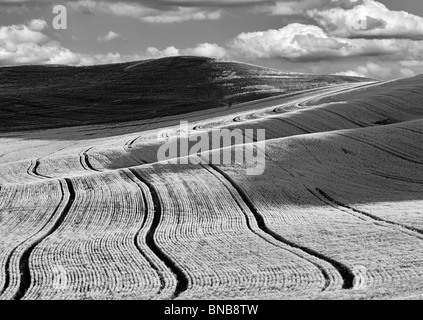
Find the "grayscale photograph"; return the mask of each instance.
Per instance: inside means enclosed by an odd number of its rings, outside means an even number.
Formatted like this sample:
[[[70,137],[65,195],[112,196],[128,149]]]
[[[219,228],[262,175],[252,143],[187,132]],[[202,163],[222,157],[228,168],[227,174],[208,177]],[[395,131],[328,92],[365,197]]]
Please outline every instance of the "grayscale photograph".
[[[207,315],[258,315],[265,310],[259,301],[328,300],[419,300],[423,298],[423,1],[415,0],[0,0],[0,300],[91,300],[160,301],[140,306],[156,308],[158,316],[182,315],[191,318]]]

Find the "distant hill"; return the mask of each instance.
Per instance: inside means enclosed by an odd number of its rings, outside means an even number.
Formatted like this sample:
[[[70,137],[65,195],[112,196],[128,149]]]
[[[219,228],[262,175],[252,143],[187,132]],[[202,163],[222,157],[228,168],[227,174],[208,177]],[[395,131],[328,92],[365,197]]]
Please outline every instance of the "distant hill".
[[[0,132],[7,132],[121,122],[162,117],[224,106],[302,90],[349,82],[369,81],[368,79],[342,76],[328,76],[288,73],[277,70],[239,63],[223,61],[200,57],[173,57],[153,60],[116,64],[85,67],[57,66],[25,66],[0,68]]]

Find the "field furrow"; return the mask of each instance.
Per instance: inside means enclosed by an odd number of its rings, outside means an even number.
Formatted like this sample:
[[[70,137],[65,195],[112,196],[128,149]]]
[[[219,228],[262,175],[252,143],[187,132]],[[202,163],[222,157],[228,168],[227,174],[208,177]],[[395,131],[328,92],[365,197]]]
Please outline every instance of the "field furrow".
[[[24,299],[69,299],[84,298],[107,299],[148,299],[158,297],[167,297],[171,294],[174,284],[173,277],[161,261],[154,257],[142,238],[144,233],[143,228],[150,229],[151,218],[144,216],[150,213],[144,199],[150,196],[142,194],[146,189],[133,181],[129,172],[115,172],[107,174],[100,174],[68,180],[72,187],[75,198],[69,208],[65,218],[57,229],[34,249],[29,260],[32,283]]]
[[[61,299],[351,299],[393,298],[410,299],[421,296],[423,285],[423,75],[393,81],[377,82],[362,78],[291,74],[244,64],[192,57],[174,57],[158,60],[83,68],[25,66],[29,73],[20,73],[14,68],[1,68],[0,115],[3,109],[0,143],[0,300]],[[192,83],[187,85],[187,69]]]
[[[63,200],[66,196],[62,189],[62,183],[59,181],[49,181],[44,183],[8,186],[2,188],[1,193],[2,200],[0,210],[1,219],[0,230],[0,250],[1,254],[0,259],[0,297],[3,299],[17,298],[22,288],[27,285],[26,273],[22,266],[25,259],[31,248],[44,238],[47,235],[52,224],[60,213]]]
[[[290,247],[298,249],[302,251],[307,255],[315,257],[316,261],[321,260],[333,266],[341,276],[343,281],[342,288],[345,289],[350,289],[353,287],[354,275],[352,271],[345,265],[321,253],[307,247],[302,246],[284,238],[283,236],[272,231],[266,224],[262,216],[258,211],[249,197],[237,183],[215,165],[211,164],[209,166],[227,180],[241,197],[255,218],[258,227],[264,232],[276,240]],[[327,282],[328,287],[332,285],[331,283],[333,279],[323,267],[316,263],[315,264],[322,272]]]
[[[90,171],[100,172],[102,171],[98,169],[93,167],[93,166],[91,163],[89,152],[89,151],[93,149],[93,147],[91,147],[85,150],[80,153],[80,161],[81,165],[85,170]]]
[[[172,259],[164,253],[162,249],[157,245],[155,238],[156,231],[162,219],[162,209],[158,194],[156,188],[149,181],[144,178],[134,169],[130,170],[134,175],[138,179],[148,187],[152,198],[154,207],[153,212],[154,217],[151,224],[150,228],[146,234],[145,239],[146,243],[151,250],[158,258],[162,260],[169,269],[175,275],[176,279],[176,286],[172,298],[177,298],[181,293],[187,289],[188,284],[188,280],[185,274],[180,267],[176,265]]]
[[[407,184],[407,189],[400,188],[407,183],[400,181],[396,184],[390,184],[387,179],[374,174],[374,169],[383,172],[401,172],[404,177],[421,176],[421,165],[416,161],[410,162],[408,158],[417,153],[421,145],[421,135],[417,134],[413,137],[396,134],[392,135],[410,143],[397,148],[398,152],[409,150],[407,157],[392,153],[385,154],[380,145],[391,148],[401,142],[381,133],[396,130],[391,126],[345,131],[344,133],[320,134],[267,141],[266,154],[271,161],[267,161],[264,176],[247,176],[241,165],[217,166],[227,175],[250,197],[252,204],[262,216],[269,229],[300,245],[309,247],[318,252],[339,261],[354,273],[354,288],[349,295],[358,296],[364,291],[370,296],[371,292],[382,294],[391,294],[397,290],[406,290],[406,284],[412,281],[417,289],[423,282],[423,241],[419,230],[416,226],[419,220],[417,211],[413,216],[412,209],[417,210],[418,201],[423,193],[422,184]],[[375,141],[363,148],[362,142],[350,143],[346,135],[352,136],[364,134],[367,129],[380,133],[372,135]],[[408,225],[406,217],[394,209],[401,207],[403,211],[410,211],[410,220],[414,221],[413,225]],[[387,211],[388,205],[383,205],[383,199],[396,199],[396,204]],[[416,206],[407,204],[407,198],[412,199]]]
[[[162,212],[160,223],[155,233],[155,241],[161,249],[184,273],[188,281],[185,291],[180,293],[179,298],[232,298],[239,297],[250,298],[266,296],[293,297],[301,291],[309,294],[325,290],[333,290],[342,286],[342,279],[335,268],[330,264],[287,244],[273,238],[259,228],[254,216],[235,189],[224,183],[214,174],[200,166],[181,166],[155,165],[136,169],[139,176],[153,184],[157,192]]]
[[[36,183],[40,181],[45,178],[33,172],[36,170],[36,160],[27,160],[25,161],[21,161],[10,163],[4,164],[0,164],[0,184],[9,185],[13,184],[26,183]]]
[[[358,214],[376,221],[385,223],[392,226],[399,231],[404,232],[408,234],[413,235],[418,238],[423,240],[423,229],[412,227],[405,224],[392,221],[384,219],[378,216],[368,212],[354,208],[335,199],[324,191],[318,188],[315,191],[332,204],[336,207],[342,207],[352,212],[356,215]],[[373,207],[372,210],[376,210]]]

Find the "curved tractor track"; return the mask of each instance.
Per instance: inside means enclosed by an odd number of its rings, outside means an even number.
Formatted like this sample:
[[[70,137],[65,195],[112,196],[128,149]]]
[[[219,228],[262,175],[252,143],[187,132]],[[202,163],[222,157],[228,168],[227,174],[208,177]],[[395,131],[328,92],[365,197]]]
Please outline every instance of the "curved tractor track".
[[[0,164],[0,299],[205,299],[388,298],[416,296],[423,289],[423,270],[421,266],[423,223],[420,213],[423,202],[422,145],[423,110],[420,106],[422,79],[417,77],[393,82],[348,84],[311,90],[187,115],[192,121],[190,130],[208,132],[214,128],[267,129],[266,145],[253,135],[250,140],[256,147],[261,143],[265,146],[266,170],[261,176],[250,176],[245,172],[253,158],[240,163],[175,165],[156,161],[157,148],[178,129],[178,117],[158,117],[156,123],[144,123],[144,130],[94,138],[62,152],[37,152],[31,161],[25,158]],[[164,124],[161,141],[154,141],[159,126]],[[217,149],[201,155],[220,154],[224,149]],[[231,152],[244,148],[241,144],[232,147]]]

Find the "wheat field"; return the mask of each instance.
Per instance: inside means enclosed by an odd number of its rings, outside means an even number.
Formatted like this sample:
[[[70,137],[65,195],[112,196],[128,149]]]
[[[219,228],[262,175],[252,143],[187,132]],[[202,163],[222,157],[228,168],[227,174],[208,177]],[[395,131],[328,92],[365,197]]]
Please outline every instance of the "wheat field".
[[[0,93],[0,115],[16,100],[31,113],[36,105],[45,105],[44,114],[54,111],[45,122],[39,113],[37,121],[29,123],[30,115],[24,115],[13,124],[5,117],[1,118],[0,155],[0,299],[143,299],[402,299],[423,298],[423,76],[383,82],[367,79],[330,76],[326,78],[283,73],[242,64],[183,58],[170,58],[159,63],[155,61],[89,68],[73,69],[80,82],[61,87],[61,100],[55,100],[49,88],[48,72],[58,72],[64,84],[72,80],[65,70],[42,67],[38,70],[43,92],[29,104],[30,93]],[[211,136],[215,129],[241,130],[242,134],[265,128],[267,140],[259,142],[253,135],[249,142],[222,148],[209,148],[198,164],[182,164],[182,160],[198,156],[178,153],[173,160],[161,161],[157,156],[160,146],[167,141],[177,140],[180,120],[189,121],[189,131]],[[86,81],[94,75],[121,81],[126,89],[105,92],[98,110],[88,96],[100,87]],[[245,173],[254,163],[236,161],[235,154],[247,147],[264,153],[266,167],[263,174],[254,176]],[[187,67],[196,68],[214,77],[189,80],[198,85],[184,90],[182,75]],[[233,155],[231,163],[210,165],[212,155],[219,157],[226,151]],[[15,75],[20,69],[4,68],[1,72]],[[116,108],[118,99],[127,99],[121,108]],[[81,106],[81,96],[90,103]],[[66,91],[72,100],[64,101]],[[135,76],[142,72],[141,81]]]

